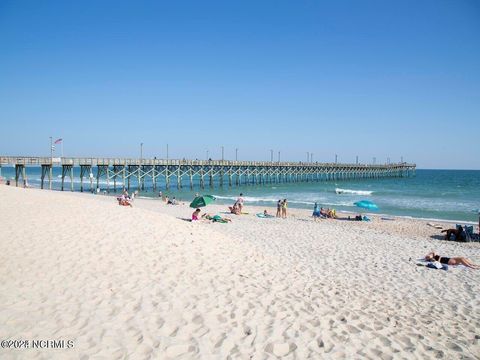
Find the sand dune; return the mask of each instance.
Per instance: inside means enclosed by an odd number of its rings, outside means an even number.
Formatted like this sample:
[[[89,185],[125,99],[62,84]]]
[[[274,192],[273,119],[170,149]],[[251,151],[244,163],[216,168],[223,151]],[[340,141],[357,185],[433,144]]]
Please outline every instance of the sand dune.
[[[191,210],[185,206],[168,207],[158,201],[136,200],[134,208],[120,207],[110,198],[0,186],[1,234],[0,339],[73,339],[74,349],[0,349],[0,358],[69,359],[330,359],[477,358],[480,353],[478,330],[480,326],[480,271],[457,268],[445,272],[415,266],[413,260],[432,249],[447,255],[463,255],[480,262],[480,246],[476,244],[457,244],[432,239],[424,234],[435,229],[409,231],[421,223],[399,221],[394,224],[323,221],[317,224],[309,220],[307,212],[297,211],[295,218],[266,220],[250,216],[235,217],[231,224],[189,223],[178,218],[190,216]],[[211,210],[218,212],[222,208],[213,206]]]

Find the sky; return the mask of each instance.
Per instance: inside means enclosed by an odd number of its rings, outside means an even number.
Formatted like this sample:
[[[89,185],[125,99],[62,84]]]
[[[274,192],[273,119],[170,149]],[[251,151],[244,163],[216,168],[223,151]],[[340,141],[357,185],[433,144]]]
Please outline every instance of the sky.
[[[480,1],[474,0],[261,1],[25,1],[1,0],[0,8],[0,155],[49,156],[50,137],[64,139],[64,156],[139,157],[142,142],[144,157],[165,158],[168,143],[169,158],[221,158],[222,145],[225,159],[234,159],[237,148],[239,160],[270,160],[271,150],[284,161],[306,161],[308,151],[316,162],[333,162],[337,153],[339,162],[354,163],[357,155],[360,163],[405,161],[416,163],[419,168],[480,169]]]

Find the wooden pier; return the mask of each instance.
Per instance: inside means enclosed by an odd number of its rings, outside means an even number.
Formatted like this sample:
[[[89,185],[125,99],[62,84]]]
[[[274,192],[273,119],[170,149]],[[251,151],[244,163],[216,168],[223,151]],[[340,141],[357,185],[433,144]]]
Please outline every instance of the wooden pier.
[[[217,178],[219,186],[262,185],[260,184],[347,180],[373,178],[404,177],[415,176],[416,164],[401,163],[372,165],[368,164],[313,163],[295,162],[261,162],[253,161],[199,160],[132,159],[120,158],[75,158],[25,157],[5,156],[0,158],[0,177],[2,166],[15,166],[15,186],[22,185],[27,182],[27,168],[34,166],[41,166],[41,189],[48,181],[48,187],[52,189],[52,179],[53,167],[61,167],[61,190],[63,190],[67,179],[70,184],[70,190],[74,191],[74,167],[80,167],[80,190],[84,192],[84,182],[89,185],[90,192],[99,188],[99,180],[106,179],[106,191],[117,190],[117,181],[121,180],[122,188],[130,189],[131,179],[135,179],[138,190],[143,190],[146,184],[151,183],[151,187],[155,190],[160,179],[164,180],[166,189],[171,188],[171,182],[175,180],[177,189],[183,188],[182,179],[188,179],[190,188],[194,189],[194,179],[198,179],[200,188],[207,186],[213,187]]]

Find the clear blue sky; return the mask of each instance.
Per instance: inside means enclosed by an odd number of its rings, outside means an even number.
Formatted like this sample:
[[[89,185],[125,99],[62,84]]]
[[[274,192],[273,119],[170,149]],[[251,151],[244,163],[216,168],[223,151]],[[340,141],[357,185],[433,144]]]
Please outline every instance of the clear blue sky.
[[[49,153],[49,136],[64,138],[65,156],[139,156],[139,143],[144,142],[144,156],[164,157],[167,142],[171,158],[205,158],[207,148],[212,158],[219,158],[221,145],[225,145],[225,158],[233,159],[237,147],[240,159],[270,160],[270,149],[280,150],[282,160],[305,160],[307,151],[314,153],[314,161],[333,161],[336,152],[340,161],[354,162],[357,154],[361,161],[370,162],[375,155],[378,162],[400,160],[401,156],[423,168],[461,168],[480,169],[480,0],[291,1],[15,1],[1,0],[0,5],[0,153],[11,155],[37,155]]]

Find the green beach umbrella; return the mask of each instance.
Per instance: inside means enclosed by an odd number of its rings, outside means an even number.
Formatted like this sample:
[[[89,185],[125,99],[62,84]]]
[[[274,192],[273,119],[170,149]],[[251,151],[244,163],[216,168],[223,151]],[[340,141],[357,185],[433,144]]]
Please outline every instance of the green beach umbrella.
[[[211,195],[202,195],[204,196],[199,196],[197,197],[191,202],[190,207],[193,208],[198,208],[203,207],[207,205],[215,200],[215,197]]]

